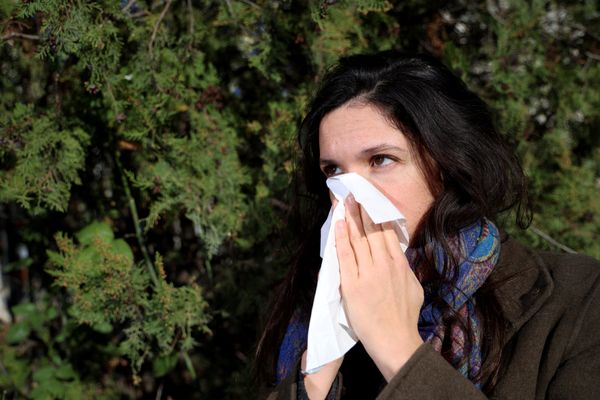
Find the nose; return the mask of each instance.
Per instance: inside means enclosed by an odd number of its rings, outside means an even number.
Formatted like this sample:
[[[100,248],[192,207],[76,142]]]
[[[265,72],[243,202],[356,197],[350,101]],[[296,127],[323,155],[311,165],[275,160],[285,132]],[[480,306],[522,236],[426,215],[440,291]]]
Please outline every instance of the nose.
[[[368,181],[380,191],[383,193],[385,193],[380,182],[375,177],[370,175],[368,169],[352,168],[354,169],[348,168],[350,169],[342,171],[344,174],[349,173],[355,173],[359,175]],[[333,207],[337,206],[338,201],[334,195],[330,190],[329,193],[330,201]]]
[[[359,175],[367,180],[373,184],[374,183],[370,176],[369,177],[369,172],[368,168],[363,167],[360,165],[355,164],[353,165],[346,165],[342,168],[343,174],[351,173],[355,173]],[[330,202],[334,208],[337,205],[338,201],[335,197],[331,191],[329,191]]]

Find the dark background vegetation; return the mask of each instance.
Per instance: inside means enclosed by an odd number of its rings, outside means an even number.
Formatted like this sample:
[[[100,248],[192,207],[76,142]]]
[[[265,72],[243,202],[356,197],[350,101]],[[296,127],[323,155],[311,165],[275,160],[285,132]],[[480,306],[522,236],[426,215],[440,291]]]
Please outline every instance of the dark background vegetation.
[[[1,399],[28,398],[252,398],[250,371],[260,321],[273,288],[286,269],[291,238],[285,217],[290,205],[290,185],[297,149],[293,134],[322,72],[343,55],[387,49],[432,53],[443,60],[492,106],[499,126],[516,148],[530,180],[534,214],[533,227],[522,233],[505,217],[504,227],[532,246],[560,251],[574,251],[600,257],[600,134],[600,21],[597,1],[435,0],[380,1],[201,0],[96,0],[0,0],[0,373]]]

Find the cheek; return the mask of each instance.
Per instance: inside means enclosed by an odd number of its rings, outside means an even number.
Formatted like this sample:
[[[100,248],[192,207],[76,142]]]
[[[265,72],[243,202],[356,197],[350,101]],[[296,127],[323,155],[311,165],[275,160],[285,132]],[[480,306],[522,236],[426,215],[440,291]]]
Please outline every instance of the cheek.
[[[415,231],[417,227],[423,218],[423,217],[431,207],[431,201],[428,199],[423,199],[422,202],[414,206],[412,213],[411,219],[408,223],[409,229],[411,236],[414,236]]]
[[[398,182],[393,186],[395,190],[386,194],[394,204],[404,215],[407,221],[407,228],[410,236],[412,237],[417,227],[423,216],[430,208],[433,202],[433,197],[427,186],[422,181],[410,182]]]
[[[413,236],[417,227],[421,221],[423,217],[427,212],[430,208],[433,202],[433,197],[430,192],[426,187],[421,193],[417,193],[414,197],[415,198],[411,201],[410,208],[411,215],[409,220],[407,221],[410,235]],[[407,219],[409,218],[407,215]]]

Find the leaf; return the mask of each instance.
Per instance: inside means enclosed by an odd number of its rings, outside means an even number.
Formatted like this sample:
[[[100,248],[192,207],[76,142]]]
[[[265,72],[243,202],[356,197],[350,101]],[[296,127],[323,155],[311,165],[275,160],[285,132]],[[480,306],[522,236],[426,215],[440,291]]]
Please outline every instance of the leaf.
[[[125,240],[121,239],[117,239],[112,242],[112,247],[114,254],[122,255],[126,257],[132,263],[134,259],[132,250],[128,243]]]
[[[108,334],[112,332],[113,328],[113,326],[109,323],[105,321],[101,322],[100,322],[93,325],[92,328],[96,331],[103,334]]]
[[[94,240],[98,238],[99,239],[106,242],[111,242],[114,237],[113,232],[111,228],[107,223],[103,222],[94,222],[81,230],[75,235],[81,244],[88,245],[92,245]]]
[[[175,354],[170,354],[165,356],[161,356],[154,359],[152,364],[153,366],[153,371],[156,377],[160,377],[165,375],[168,373],[177,365],[178,356],[175,352]]]
[[[46,320],[50,320],[56,318],[58,314],[58,313],[55,307],[51,306],[49,306],[46,311],[46,315],[45,316]]]
[[[49,366],[47,365],[36,370],[33,374],[33,379],[39,383],[45,383],[50,380],[54,379],[54,373],[55,369],[53,366]]]
[[[23,304],[14,305],[16,306],[12,307],[12,311],[15,316],[15,317],[20,318],[19,317],[28,319],[29,318],[37,314],[37,309],[35,304],[33,303],[21,303]]]
[[[194,367],[192,361],[187,352],[184,352],[183,355],[184,361],[187,369],[191,375],[193,379],[196,379],[196,372]]]
[[[33,378],[37,385],[31,393],[31,397],[35,400],[44,400],[58,398],[64,393],[65,388],[64,384],[55,378],[54,373],[54,367],[48,366],[40,369],[33,373]]]
[[[59,379],[64,380],[73,380],[77,378],[77,375],[70,364],[67,363],[62,365],[58,368],[57,368],[55,372],[55,376]]]
[[[92,265],[100,263],[102,259],[101,255],[98,252],[96,248],[92,247],[87,247],[77,253],[76,257],[77,261],[86,265]]]
[[[17,322],[10,326],[10,328],[6,336],[7,343],[12,344],[18,344],[22,342],[29,336],[30,332],[30,327],[27,323],[23,322]]]

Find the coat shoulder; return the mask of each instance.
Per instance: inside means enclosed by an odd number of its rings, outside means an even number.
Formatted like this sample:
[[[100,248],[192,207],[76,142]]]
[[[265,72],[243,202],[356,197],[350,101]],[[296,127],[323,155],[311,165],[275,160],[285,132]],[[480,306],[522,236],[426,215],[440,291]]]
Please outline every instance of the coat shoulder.
[[[541,259],[547,267],[555,283],[557,290],[576,291],[580,293],[599,288],[597,283],[600,278],[600,261],[589,256],[580,254],[556,253],[543,251],[538,253]]]

